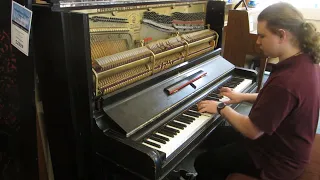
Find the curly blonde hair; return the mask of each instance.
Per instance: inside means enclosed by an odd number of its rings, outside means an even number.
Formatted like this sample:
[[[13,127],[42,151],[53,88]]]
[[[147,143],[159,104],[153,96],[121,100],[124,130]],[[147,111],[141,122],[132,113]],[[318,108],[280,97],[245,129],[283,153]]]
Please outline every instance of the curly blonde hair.
[[[320,64],[320,33],[316,31],[315,27],[312,23],[306,22],[302,14],[294,7],[290,4],[286,3],[277,3],[268,7],[261,12],[258,17],[258,21],[266,21],[268,29],[275,34],[279,33],[278,29],[284,29],[290,31],[294,36],[293,43],[299,46],[302,51],[309,54],[312,58],[315,64]]]

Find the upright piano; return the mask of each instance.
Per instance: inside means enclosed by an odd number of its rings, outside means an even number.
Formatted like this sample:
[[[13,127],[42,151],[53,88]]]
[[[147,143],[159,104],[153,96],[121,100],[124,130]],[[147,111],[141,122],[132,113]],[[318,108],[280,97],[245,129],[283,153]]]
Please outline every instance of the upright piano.
[[[238,92],[253,92],[257,89],[256,71],[236,67],[227,60],[220,56],[225,4],[223,1],[172,1],[168,0],[146,1],[90,1],[76,0],[70,1],[48,0],[47,3],[37,3],[33,5],[33,32],[36,67],[44,112],[44,117],[55,179],[107,179],[119,170],[129,174],[130,179],[163,179],[195,148],[218,126],[225,121],[220,116],[207,113],[198,113],[196,104],[203,99],[222,101],[227,98],[219,95],[219,88],[223,86],[229,87]]]

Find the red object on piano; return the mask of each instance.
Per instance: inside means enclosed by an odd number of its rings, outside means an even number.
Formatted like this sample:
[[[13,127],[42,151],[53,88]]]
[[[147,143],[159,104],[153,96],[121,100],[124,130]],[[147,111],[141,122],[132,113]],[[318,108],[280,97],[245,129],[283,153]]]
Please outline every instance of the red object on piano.
[[[174,93],[175,93],[188,85],[190,85],[194,87],[195,88],[196,88],[192,83],[201,78],[207,75],[207,73],[202,71],[200,71],[192,75],[185,78],[171,86],[165,89],[166,92],[170,95]]]

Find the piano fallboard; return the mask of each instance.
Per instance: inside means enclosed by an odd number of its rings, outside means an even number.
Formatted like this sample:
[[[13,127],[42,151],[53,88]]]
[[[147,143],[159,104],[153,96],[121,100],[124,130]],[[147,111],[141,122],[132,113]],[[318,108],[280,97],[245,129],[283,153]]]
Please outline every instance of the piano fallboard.
[[[179,73],[174,76],[145,89],[119,102],[111,103],[103,108],[104,112],[126,132],[126,136],[129,136],[153,121],[176,106],[207,87],[213,84],[218,79],[235,68],[232,64],[227,61],[220,56],[217,56],[184,72]],[[203,77],[193,82],[194,88],[190,85],[184,87],[174,94],[168,95],[165,91],[166,88],[175,83],[185,78],[198,72],[200,70],[207,74]]]

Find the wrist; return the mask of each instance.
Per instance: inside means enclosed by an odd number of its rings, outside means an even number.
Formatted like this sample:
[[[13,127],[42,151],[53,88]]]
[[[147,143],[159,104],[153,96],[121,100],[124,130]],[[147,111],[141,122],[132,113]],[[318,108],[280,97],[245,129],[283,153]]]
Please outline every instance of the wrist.
[[[227,105],[223,102],[221,102],[217,104],[217,110],[218,114],[221,114],[221,112]]]
[[[226,112],[229,110],[227,109],[231,107],[227,106],[226,107],[220,110],[220,114],[222,117],[226,117]]]

